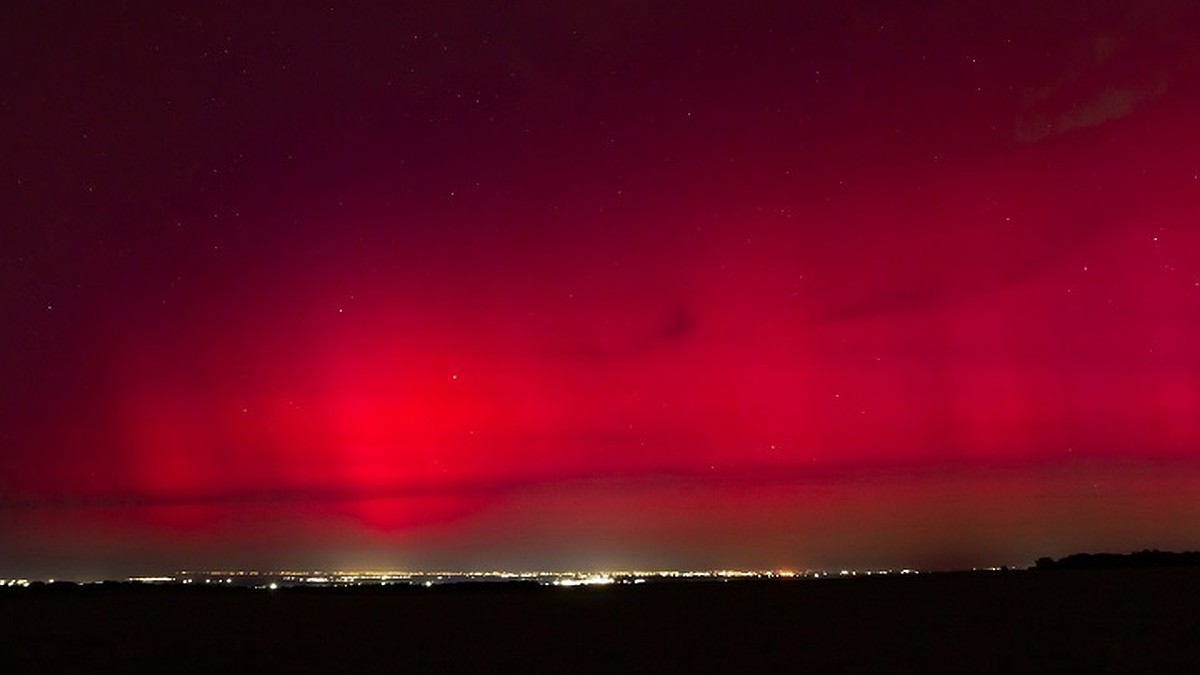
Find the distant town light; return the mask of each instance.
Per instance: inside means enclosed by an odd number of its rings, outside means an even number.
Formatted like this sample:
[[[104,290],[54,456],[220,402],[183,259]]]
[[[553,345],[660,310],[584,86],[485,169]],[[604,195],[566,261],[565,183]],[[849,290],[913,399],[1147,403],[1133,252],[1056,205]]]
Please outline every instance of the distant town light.
[[[560,579],[554,582],[555,585],[568,587],[584,585],[605,585],[614,583],[614,577],[607,575],[591,575],[581,578],[566,578]]]

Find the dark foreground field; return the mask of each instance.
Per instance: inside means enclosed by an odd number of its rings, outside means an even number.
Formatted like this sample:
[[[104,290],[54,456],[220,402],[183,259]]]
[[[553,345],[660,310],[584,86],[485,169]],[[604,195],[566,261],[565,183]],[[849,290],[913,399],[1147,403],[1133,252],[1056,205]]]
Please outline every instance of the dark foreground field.
[[[422,589],[252,591],[157,588],[6,589],[0,593],[0,671],[14,673],[432,672],[727,672],[1200,673],[1200,569],[1067,571],[940,575],[813,581],[652,584],[598,588],[561,588],[492,586]]]

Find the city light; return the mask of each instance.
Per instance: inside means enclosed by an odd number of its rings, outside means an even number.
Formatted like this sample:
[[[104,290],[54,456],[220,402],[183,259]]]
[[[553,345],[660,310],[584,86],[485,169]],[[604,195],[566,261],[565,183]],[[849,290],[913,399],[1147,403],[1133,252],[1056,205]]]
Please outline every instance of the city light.
[[[564,578],[554,581],[554,585],[568,587],[586,585],[606,585],[614,583],[614,577],[607,575],[591,575],[580,578]]]
[[[348,570],[234,570],[182,571],[171,574],[126,577],[123,582],[134,584],[246,588],[277,590],[300,586],[326,588],[369,586],[417,586],[429,588],[435,586],[468,583],[524,583],[560,587],[627,585],[631,586],[659,582],[752,581],[791,581],[835,579],[874,576],[920,574],[916,569],[846,569],[831,570],[803,570],[787,569],[765,570],[724,569],[708,570],[635,569],[623,570]],[[28,587],[35,584],[54,583],[53,579],[35,580],[15,578],[0,580],[0,587]],[[1010,569],[1006,567],[986,567],[977,571],[1001,572]],[[89,583],[98,583],[105,580],[97,579]]]

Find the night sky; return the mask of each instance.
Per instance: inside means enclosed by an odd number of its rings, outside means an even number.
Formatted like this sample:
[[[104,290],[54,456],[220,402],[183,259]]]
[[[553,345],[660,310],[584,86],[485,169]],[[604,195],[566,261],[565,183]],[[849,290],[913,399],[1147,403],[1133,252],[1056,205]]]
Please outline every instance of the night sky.
[[[1200,6],[1193,2],[937,2],[716,2],[158,3],[5,3],[0,19],[0,574],[109,575],[186,567],[769,568],[1001,565],[1083,550],[1200,549]]]

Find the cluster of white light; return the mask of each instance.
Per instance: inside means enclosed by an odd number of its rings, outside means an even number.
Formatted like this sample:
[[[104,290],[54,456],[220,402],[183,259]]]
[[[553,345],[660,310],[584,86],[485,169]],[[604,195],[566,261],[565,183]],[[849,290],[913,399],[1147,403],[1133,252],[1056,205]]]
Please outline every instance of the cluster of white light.
[[[606,585],[614,583],[615,579],[611,576],[607,575],[600,575],[596,574],[583,577],[565,578],[555,580],[553,584],[557,586],[564,586],[569,587],[585,585]]]
[[[620,584],[640,584],[655,580],[802,579],[813,579],[902,574],[918,574],[916,570],[906,568],[869,570],[844,569],[831,571],[779,569],[775,570],[742,570],[736,569],[700,570],[520,571],[505,570],[473,571],[321,571],[317,570],[180,572],[174,577],[136,577],[129,580],[152,583],[192,583],[203,577],[204,583],[233,584],[235,579],[258,578],[262,581],[253,585],[262,589],[281,588],[290,585],[349,586],[398,583],[429,586],[466,581],[503,581],[522,580],[557,586],[574,586]]]
[[[145,583],[173,583],[176,581],[176,577],[162,576],[145,576],[143,577],[130,577],[128,580],[132,582]]]
[[[18,587],[25,587],[29,586],[29,581],[26,579],[7,579],[9,580],[0,579],[0,586],[4,586],[11,587],[15,586]]]
[[[185,570],[175,573],[179,577],[206,577],[213,578],[224,577],[228,580],[232,577],[257,577],[261,575],[270,576],[276,573],[260,572],[256,570],[220,570],[198,571],[189,571]],[[217,583],[221,583],[220,579]]]
[[[881,570],[842,570],[834,572],[824,571],[816,571],[808,573],[807,577],[816,579],[834,577],[880,576],[893,575],[898,574],[902,575],[919,574],[917,570],[905,568],[898,570],[885,569]]]

